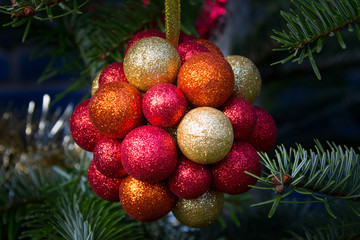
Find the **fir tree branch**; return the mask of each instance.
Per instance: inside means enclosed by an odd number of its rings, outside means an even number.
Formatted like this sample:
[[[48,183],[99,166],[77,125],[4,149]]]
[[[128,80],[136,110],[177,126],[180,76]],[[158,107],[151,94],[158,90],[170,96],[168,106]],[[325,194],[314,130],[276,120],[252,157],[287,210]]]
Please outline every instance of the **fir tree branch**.
[[[332,143],[328,143],[329,149],[325,150],[318,140],[316,142],[315,149],[305,150],[299,143],[296,150],[293,148],[287,149],[283,146],[279,146],[275,152],[274,159],[270,159],[269,155],[265,153],[260,153],[263,165],[266,169],[266,177],[257,177],[259,181],[266,186],[270,186],[272,190],[279,194],[277,198],[253,205],[260,205],[273,203],[273,207],[269,215],[271,217],[280,202],[286,197],[294,192],[311,196],[312,200],[323,203],[330,215],[334,216],[330,208],[330,202],[335,199],[346,201],[360,201],[360,155],[352,148],[339,146]],[[257,188],[266,190],[270,187],[256,187]],[[294,198],[292,201],[297,202]],[[309,202],[305,199],[304,202]]]
[[[286,25],[287,29],[282,31],[274,30],[274,35],[270,36],[282,46],[275,51],[288,51],[289,56],[273,64],[283,63],[291,61],[301,64],[305,58],[309,58],[311,64],[318,79],[322,79],[313,55],[314,52],[319,53],[321,52],[324,40],[330,36],[336,35],[341,48],[345,49],[346,45],[340,32],[347,27],[349,31],[353,31],[353,26],[355,26],[357,36],[360,38],[358,24],[360,20],[360,15],[358,10],[360,7],[359,1],[353,0],[346,0],[342,1],[338,0],[318,0],[314,1],[310,0],[292,0],[295,10],[291,9],[290,12],[281,11],[281,14],[287,23]]]
[[[2,25],[5,26],[19,27],[26,24],[25,30],[23,35],[22,42],[25,42],[28,33],[31,25],[32,19],[40,21],[52,21],[57,18],[61,18],[70,14],[76,13],[77,14],[81,14],[80,8],[87,4],[91,0],[39,0],[21,1],[17,1],[13,0],[10,5],[0,6],[0,13],[10,14],[12,21]]]

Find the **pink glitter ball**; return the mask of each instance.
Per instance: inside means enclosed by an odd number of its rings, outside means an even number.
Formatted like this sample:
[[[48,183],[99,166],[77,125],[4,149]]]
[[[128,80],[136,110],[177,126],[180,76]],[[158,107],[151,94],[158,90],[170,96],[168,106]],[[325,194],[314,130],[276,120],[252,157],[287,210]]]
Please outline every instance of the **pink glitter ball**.
[[[98,170],[104,175],[110,178],[124,178],[127,174],[122,165],[121,160],[121,146],[122,140],[113,139],[105,137],[98,142],[94,150],[93,155],[93,160]]]
[[[264,152],[268,152],[272,149],[275,144],[276,140],[277,132],[276,124],[272,116],[265,110],[260,107],[254,105],[254,109],[256,113],[257,118],[255,127],[253,131],[250,135],[246,142],[248,142],[253,145],[256,149],[256,150]]]
[[[145,94],[142,100],[142,110],[144,115],[149,122],[154,125],[160,127],[170,127],[176,125],[182,118],[185,114],[187,109],[187,102],[185,97],[181,90],[175,86],[171,84],[167,83],[164,83],[155,85],[148,90]]]
[[[122,142],[121,151],[121,158],[123,166],[127,173],[137,179],[142,181],[154,183],[165,179],[170,176],[170,175],[176,166],[177,160],[177,151],[175,142],[169,133],[158,127],[150,125],[147,125],[136,128],[129,133]]]
[[[192,199],[197,198],[204,194],[210,187],[211,183],[211,172],[208,166],[199,164],[192,161],[188,159],[183,155],[179,160],[177,165],[175,169],[168,179],[168,185],[170,190],[177,196],[181,198],[188,199]]]
[[[103,199],[111,202],[115,202],[119,201],[119,187],[121,183],[122,179],[118,178],[110,178],[103,175],[96,167],[94,161],[91,161],[91,162],[88,169],[88,182],[91,188],[95,193],[97,195]]]
[[[258,154],[255,148],[250,144],[246,142],[242,141],[235,141],[233,145],[231,150],[226,157],[212,166],[213,180],[213,188],[224,193],[234,195],[243,193],[251,189],[247,185],[253,185],[257,183],[257,179],[244,172],[246,171],[254,174],[260,176],[261,172],[260,156]]]
[[[119,81],[124,82],[128,82],[125,75],[124,71],[123,64],[122,62],[116,62],[106,66],[101,72],[99,78],[98,85],[99,87],[104,84],[110,82]]]
[[[90,120],[89,111],[89,104],[90,98],[82,102],[76,106],[70,118],[70,132],[75,143],[81,148],[87,151],[93,152],[94,149],[98,141],[104,137],[104,136],[97,131]]]
[[[190,40],[181,43],[178,45],[177,50],[181,59],[181,62],[182,64],[187,60],[193,56],[200,53],[206,52],[210,52],[208,48],[207,48],[203,45],[199,43]]]
[[[254,129],[256,122],[256,114],[254,109],[251,103],[241,98],[235,97],[230,97],[220,109],[229,119],[233,127],[234,135],[235,139],[243,140],[247,139]]]
[[[128,42],[127,46],[125,50],[124,56],[124,58],[128,50],[134,43],[143,38],[150,37],[159,37],[165,39],[166,39],[166,34],[158,30],[154,29],[150,29],[148,30],[144,30],[137,33],[132,36]]]

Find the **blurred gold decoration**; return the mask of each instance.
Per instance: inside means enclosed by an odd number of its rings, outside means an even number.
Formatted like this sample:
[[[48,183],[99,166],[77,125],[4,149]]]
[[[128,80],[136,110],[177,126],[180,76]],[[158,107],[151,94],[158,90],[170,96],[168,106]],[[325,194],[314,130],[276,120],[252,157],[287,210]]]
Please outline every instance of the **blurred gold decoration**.
[[[80,154],[80,150],[73,141],[70,134],[68,125],[71,114],[73,110],[73,104],[69,103],[63,112],[61,108],[57,108],[54,112],[50,112],[50,95],[44,94],[39,118],[37,114],[34,101],[29,102],[27,110],[25,114],[22,113],[18,114],[10,107],[3,112],[0,117],[0,174],[9,178],[11,169],[15,169],[16,171],[27,172],[28,166],[34,169],[41,167],[49,167],[55,165],[65,165],[69,164],[69,156],[75,156]],[[20,117],[17,115],[25,115],[26,117]],[[67,158],[65,154],[70,154]]]

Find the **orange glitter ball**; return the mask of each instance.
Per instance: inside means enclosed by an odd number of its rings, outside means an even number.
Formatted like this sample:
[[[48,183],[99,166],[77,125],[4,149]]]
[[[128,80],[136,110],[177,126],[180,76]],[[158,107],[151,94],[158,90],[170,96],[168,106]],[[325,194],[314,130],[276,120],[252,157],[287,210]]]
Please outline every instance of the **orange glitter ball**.
[[[195,39],[191,40],[202,45],[206,47],[210,52],[218,54],[222,56],[223,58],[223,54],[221,50],[217,45],[206,39]]]
[[[119,192],[120,201],[123,208],[129,216],[138,221],[148,222],[157,220],[163,217],[170,212],[175,202],[175,197],[170,191],[167,186],[164,182],[155,183],[151,183],[145,182],[138,180],[131,176],[129,176],[122,180],[120,185]]]
[[[229,63],[222,57],[217,54],[211,53],[202,53],[193,56],[183,64],[179,71],[177,83],[179,89],[182,90],[188,101],[192,105],[197,107],[206,106],[215,108],[223,104],[233,92],[234,84],[234,73]]]
[[[90,120],[98,131],[109,138],[124,138],[126,134],[138,126],[143,122],[143,117],[141,109],[141,93],[134,87],[128,83],[122,82],[110,82],[101,86],[94,94],[90,100],[89,107]]]

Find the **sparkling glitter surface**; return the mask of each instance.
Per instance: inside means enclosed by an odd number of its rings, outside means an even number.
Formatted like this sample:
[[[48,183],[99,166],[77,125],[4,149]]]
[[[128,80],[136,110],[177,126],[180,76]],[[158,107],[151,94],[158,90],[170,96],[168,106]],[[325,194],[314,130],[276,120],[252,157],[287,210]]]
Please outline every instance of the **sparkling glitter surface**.
[[[162,83],[154,86],[149,89],[145,94],[142,100],[142,107],[143,113],[146,119],[152,124],[159,127],[170,127],[178,124],[187,111],[187,102],[185,97],[181,90],[172,84],[166,83]]]
[[[181,0],[166,0],[164,1],[165,5],[165,28],[166,36],[167,40],[173,45],[177,47],[180,33],[181,22],[180,19],[181,14],[180,11],[180,5]]]
[[[143,122],[143,117],[141,107],[141,93],[134,87],[127,83],[117,81],[104,84],[98,89],[92,97],[89,104],[89,110],[91,122],[92,122],[97,130],[104,135],[110,138],[124,138],[126,134]]]
[[[190,105],[199,107],[200,106],[218,107],[224,103],[230,96],[233,92],[234,84],[234,75],[231,67],[227,61],[221,56],[211,53],[202,53],[195,55],[183,64],[179,71],[177,83],[179,89],[183,91]]]
[[[93,152],[94,149],[98,141],[104,137],[104,136],[97,131],[94,126],[90,120],[89,111],[89,105],[90,99],[87,99],[76,106],[73,112],[70,119],[70,132],[73,139],[78,146],[83,149],[87,151]]]
[[[95,193],[97,195],[103,199],[108,201],[115,202],[119,201],[119,187],[122,180],[119,178],[109,178],[105,176],[99,171],[97,169],[94,163],[94,161],[91,161],[91,162],[88,169],[88,182],[91,188]]]
[[[125,56],[128,50],[134,43],[143,38],[150,37],[159,37],[165,39],[166,39],[166,34],[158,30],[154,29],[150,29],[148,30],[144,30],[137,33],[132,36],[128,42],[127,46],[125,50],[125,54],[124,54]]]
[[[175,169],[177,161],[177,152],[175,142],[169,133],[158,127],[150,125],[147,125],[136,128],[127,135],[122,143],[121,150],[121,157],[124,168],[128,174],[142,181],[151,182],[158,182],[169,177],[173,170]]]
[[[252,104],[245,100],[241,98],[231,96],[220,109],[229,119],[232,125],[234,133],[234,138],[237,139],[243,140],[247,139],[253,130],[255,126],[256,122],[256,114]]]
[[[91,91],[91,95],[92,95],[96,92],[99,87],[99,78],[101,73],[102,72],[98,73],[96,77],[93,79],[92,84]]]
[[[121,160],[121,142],[123,141],[117,139],[113,139],[105,137],[98,142],[94,150],[93,155],[93,160],[98,170],[104,175],[111,178],[124,178],[127,174],[122,165]]]
[[[248,185],[254,185],[257,183],[257,179],[244,172],[246,171],[254,174],[260,176],[261,172],[260,156],[258,154],[255,148],[250,144],[246,142],[242,141],[235,141],[229,154],[222,160],[213,165],[212,164],[213,182],[213,188],[221,192],[233,195],[240,194],[250,190],[250,186],[249,188]]]
[[[171,191],[178,197],[186,199],[193,199],[199,197],[209,190],[211,182],[211,172],[208,166],[204,165],[198,164],[190,160],[183,156],[181,156],[176,167],[174,171],[170,176],[168,180],[168,185]]]
[[[259,151],[266,152],[270,151],[272,149],[276,142],[277,131],[276,124],[272,116],[265,110],[258,106],[254,106],[257,118],[256,124],[253,132],[252,132],[247,140],[250,143]]]
[[[122,182],[120,186],[119,191],[120,200],[124,209],[129,216],[136,220],[145,222],[154,221],[159,219],[163,217],[170,212],[173,206],[175,201],[175,197],[170,191],[167,187],[165,183],[149,183],[141,181],[136,179],[131,176],[127,176]]]
[[[211,52],[215,54],[217,54],[223,57],[223,54],[221,50],[217,45],[206,39],[195,39],[191,40],[193,41],[200,44],[204,46]]]
[[[207,48],[203,45],[190,40],[181,43],[178,45],[177,50],[181,59],[181,62],[182,64],[187,60],[193,56],[200,53],[206,52],[210,52],[208,48]]]
[[[180,123],[177,130],[177,138],[178,144],[183,154],[192,161],[202,164],[212,164],[224,158],[231,148],[234,139],[232,126],[230,120],[220,111],[214,108],[208,107],[199,107],[192,110],[186,114]]]
[[[183,224],[190,227],[195,228],[200,228],[205,227],[217,220],[221,213],[223,208],[224,202],[224,197],[223,193],[212,190],[210,190],[198,198],[194,199],[185,199],[179,198],[176,202],[174,207],[172,211],[175,217]]]
[[[127,53],[124,60],[124,69],[126,77],[130,84],[136,87],[141,91],[145,92],[153,86],[159,83],[175,83],[178,72],[181,65],[180,57],[175,47],[166,40],[158,37],[146,37],[148,38],[143,38],[134,43]]]
[[[106,66],[101,72],[99,78],[99,86],[109,82],[119,81],[123,82],[127,82],[124,71],[123,64],[122,62],[116,62]]]
[[[228,56],[225,58],[230,64],[233,70],[235,78],[234,93],[235,96],[243,98],[253,104],[260,94],[262,82],[260,74],[257,67],[255,65],[251,60],[242,56],[232,55],[234,56]]]

